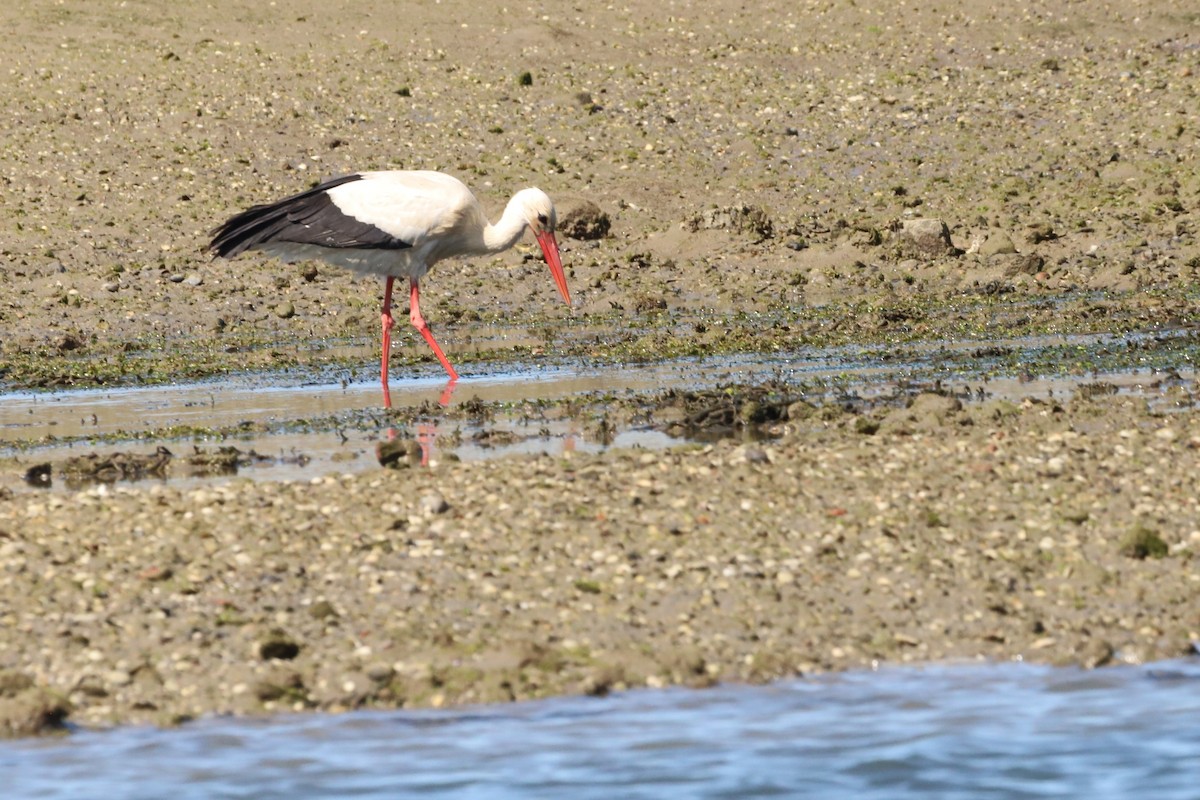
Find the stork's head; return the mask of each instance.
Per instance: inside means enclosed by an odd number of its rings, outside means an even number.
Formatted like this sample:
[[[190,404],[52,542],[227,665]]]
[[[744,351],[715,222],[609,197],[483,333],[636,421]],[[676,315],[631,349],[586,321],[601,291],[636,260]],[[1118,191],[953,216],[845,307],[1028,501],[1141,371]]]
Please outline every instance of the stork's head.
[[[552,275],[565,302],[569,305],[571,300],[560,258],[555,232],[557,225],[557,215],[551,199],[541,190],[534,188],[527,188],[517,193],[513,199],[520,209],[529,227],[534,234],[541,248]]]

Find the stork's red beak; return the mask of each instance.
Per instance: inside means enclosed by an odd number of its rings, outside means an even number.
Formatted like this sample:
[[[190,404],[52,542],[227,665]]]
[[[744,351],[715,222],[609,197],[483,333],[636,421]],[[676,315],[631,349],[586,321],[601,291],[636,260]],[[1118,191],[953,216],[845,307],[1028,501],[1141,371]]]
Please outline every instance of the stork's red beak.
[[[551,231],[543,231],[536,234],[537,240],[541,248],[554,280],[565,302],[570,306],[571,300],[560,258],[558,246],[555,236]]]

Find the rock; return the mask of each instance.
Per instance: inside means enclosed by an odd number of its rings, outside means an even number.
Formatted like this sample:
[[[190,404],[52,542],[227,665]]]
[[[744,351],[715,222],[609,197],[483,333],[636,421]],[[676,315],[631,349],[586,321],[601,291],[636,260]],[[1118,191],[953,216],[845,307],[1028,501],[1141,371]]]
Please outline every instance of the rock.
[[[197,287],[203,284],[203,277],[196,273],[189,273],[184,279],[184,283],[190,286]]]
[[[274,309],[276,316],[282,319],[290,319],[296,315],[296,311],[292,302],[285,302],[277,305]]]
[[[269,702],[284,699],[304,699],[305,695],[303,679],[300,674],[289,669],[261,680],[254,685],[254,695],[261,702]]]
[[[296,658],[300,651],[300,645],[294,641],[282,631],[274,630],[258,646],[259,656],[264,660],[290,660]]]
[[[1058,238],[1058,234],[1049,222],[1040,222],[1029,225],[1029,241],[1034,244]]]
[[[107,672],[102,676],[104,681],[109,685],[116,687],[122,687],[130,685],[133,681],[133,676],[126,670],[114,669]]]
[[[57,351],[62,352],[69,352],[81,349],[85,344],[84,340],[79,336],[73,333],[62,333],[54,341],[54,346]]]
[[[385,683],[391,680],[396,674],[394,669],[391,665],[381,662],[369,665],[365,671],[368,678],[375,683]]]
[[[1120,544],[1120,554],[1142,561],[1147,558],[1161,558],[1166,556],[1169,550],[1168,545],[1154,530],[1138,525],[1123,537]]]
[[[328,621],[331,620],[336,620],[339,616],[334,606],[328,600],[322,600],[313,604],[309,609],[309,615],[315,619]]]
[[[1079,663],[1085,669],[1093,669],[1107,665],[1112,662],[1115,652],[1114,648],[1109,642],[1102,640],[1092,640],[1080,648]]]
[[[735,449],[728,461],[729,465],[746,464],[770,464],[770,458],[768,453],[760,447],[752,445],[742,445]]]
[[[1005,277],[1013,277],[1020,274],[1035,275],[1040,272],[1044,264],[1044,259],[1036,254],[1013,254],[998,256],[998,258],[1003,259],[1005,264],[1004,273]]]
[[[1008,234],[1001,231],[996,231],[988,235],[986,239],[980,246],[978,251],[980,255],[986,258],[997,255],[1017,254],[1016,248],[1011,238]]]
[[[10,738],[30,736],[60,730],[71,709],[70,704],[62,697],[46,688],[36,686],[32,678],[21,672],[5,671],[0,673],[0,738]]]
[[[405,469],[420,463],[422,455],[420,444],[414,440],[393,440],[377,442],[376,449],[377,459],[382,466],[391,469]]]
[[[558,223],[558,229],[567,237],[579,240],[596,240],[604,238],[609,235],[611,224],[610,217],[594,203],[587,201],[583,201],[564,213]]]
[[[924,218],[905,221],[900,232],[901,249],[916,256],[934,257],[953,254],[957,252],[951,240],[948,226],[941,219]]]
[[[434,492],[430,492],[425,494],[420,498],[419,507],[422,513],[428,516],[432,516],[444,513],[449,510],[450,506],[443,496],[439,493]]]
[[[51,463],[43,463],[32,466],[25,471],[24,478],[25,482],[30,485],[41,488],[45,488],[51,486],[52,482],[52,474],[53,468]]]
[[[855,419],[853,427],[855,432],[861,434],[869,436],[878,432],[880,428],[880,423],[872,418],[865,416],[860,416]]]

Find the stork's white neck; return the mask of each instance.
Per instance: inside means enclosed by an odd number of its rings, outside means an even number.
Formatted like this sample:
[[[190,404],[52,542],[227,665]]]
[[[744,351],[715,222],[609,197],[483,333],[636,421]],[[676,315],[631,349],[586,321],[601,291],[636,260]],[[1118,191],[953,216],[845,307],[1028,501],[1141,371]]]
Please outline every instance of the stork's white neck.
[[[528,222],[525,216],[524,205],[515,195],[507,205],[499,221],[494,224],[488,224],[483,231],[483,242],[487,252],[496,253],[509,249],[520,239],[524,231],[528,226]]]

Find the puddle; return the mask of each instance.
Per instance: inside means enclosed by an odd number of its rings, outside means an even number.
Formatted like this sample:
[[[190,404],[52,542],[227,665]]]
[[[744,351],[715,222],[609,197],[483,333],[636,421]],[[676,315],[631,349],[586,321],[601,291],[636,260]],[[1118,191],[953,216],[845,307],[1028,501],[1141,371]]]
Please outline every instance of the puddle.
[[[875,403],[902,402],[905,395],[934,386],[968,400],[1037,398],[1065,400],[1077,391],[1140,393],[1152,399],[1174,394],[1191,402],[1195,370],[1127,369],[1036,375],[1026,366],[1046,361],[1051,353],[1089,354],[1132,346],[1138,337],[1080,336],[902,345],[884,349],[848,347],[764,356],[760,354],[616,366],[578,364],[511,369],[474,365],[449,394],[441,373],[408,378],[393,374],[390,391],[397,416],[381,411],[379,382],[319,373],[256,374],[182,385],[54,392],[16,392],[0,395],[0,488],[31,490],[22,479],[29,467],[92,453],[105,457],[117,453],[151,454],[166,446],[177,461],[201,451],[209,460],[218,447],[233,447],[246,456],[235,474],[254,479],[305,479],[333,472],[352,472],[377,467],[376,445],[393,437],[419,440],[425,464],[448,458],[471,460],[530,453],[592,452],[609,447],[661,448],[686,442],[646,422],[610,426],[605,411],[613,405],[651,398],[667,390],[696,390],[770,383],[811,402]],[[228,473],[172,469],[170,484],[181,487],[228,477]],[[74,488],[58,476],[51,482],[51,489]],[[141,481],[165,480],[151,475]]]

